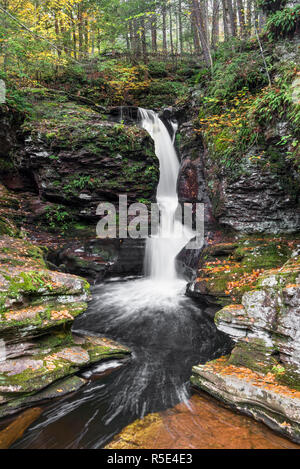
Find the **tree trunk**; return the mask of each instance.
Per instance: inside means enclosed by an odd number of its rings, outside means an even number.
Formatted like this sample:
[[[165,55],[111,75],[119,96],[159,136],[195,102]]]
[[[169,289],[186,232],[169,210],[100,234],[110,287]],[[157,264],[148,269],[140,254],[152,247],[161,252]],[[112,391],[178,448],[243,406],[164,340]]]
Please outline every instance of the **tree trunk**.
[[[265,16],[263,12],[259,12],[258,23],[258,28],[260,33],[262,32],[265,22]]]
[[[191,29],[193,40],[194,45],[194,49],[197,55],[200,55],[200,42],[199,37],[198,30],[196,26],[196,20],[194,12],[192,10],[191,17]]]
[[[59,43],[59,38],[60,32],[59,27],[59,23],[56,12],[55,14],[55,30],[56,42]],[[60,57],[61,55],[61,50],[59,49],[57,49],[58,56]]]
[[[213,8],[212,23],[211,42],[212,47],[214,50],[219,40],[219,16],[220,4],[220,0],[213,0]]]
[[[133,24],[132,20],[129,20],[128,22],[129,38],[130,48],[130,52],[133,53],[134,51],[134,39]]]
[[[79,4],[78,7],[78,33],[79,51],[79,58],[81,58],[83,54],[83,22],[81,6]]]
[[[228,11],[226,3],[226,0],[222,0],[223,19],[223,25],[224,35],[224,39],[227,40],[229,36],[229,18]]]
[[[89,23],[88,18],[87,16],[84,20],[84,48],[85,56],[88,57],[89,53]]]
[[[9,60],[9,54],[8,43],[4,43],[6,42],[2,43],[1,42],[1,46],[3,57],[3,68],[5,74],[7,71],[8,64]],[[1,15],[0,19],[4,30],[5,31],[8,26],[7,22],[7,18],[6,15]],[[3,8],[6,10],[8,10],[8,1],[5,0],[3,4]]]
[[[247,0],[247,11],[246,15],[247,23],[247,31],[249,36],[251,36],[252,20],[252,0]]]
[[[101,51],[101,39],[100,30],[101,29],[97,28],[97,43],[98,55],[100,55]]]
[[[144,63],[147,63],[148,59],[147,55],[147,51],[146,34],[145,25],[145,21],[144,17],[141,17],[141,46],[143,59]]]
[[[153,15],[151,19],[150,18],[151,24],[151,36],[152,52],[156,54],[157,52],[157,20],[156,15]]]
[[[203,27],[203,30],[207,41],[209,44],[208,25],[208,7],[207,0],[200,0],[199,7],[199,8],[201,15]]]
[[[140,44],[138,30],[138,21],[135,17],[135,19],[133,19],[133,50],[134,58],[139,59],[141,54],[140,48]]]
[[[236,36],[236,27],[235,14],[233,6],[232,0],[226,0],[227,9],[229,18],[230,31],[230,35],[232,36]]]
[[[174,53],[173,36],[173,26],[172,15],[171,6],[169,9],[169,32],[170,42],[171,54],[173,57]]]
[[[70,16],[71,30],[72,43],[73,51],[73,55],[76,60],[77,58],[77,46],[76,29],[76,25],[72,11],[70,11],[69,18]]]
[[[178,22],[179,40],[179,49],[181,55],[183,52],[183,37],[182,18],[182,5],[181,0],[179,0],[178,9]]]
[[[245,12],[243,2],[242,0],[237,0],[237,7],[239,20],[240,34],[241,37],[245,37],[246,35],[245,15]]]
[[[200,41],[205,62],[208,67],[212,67],[212,60],[209,45],[207,38],[207,31],[205,27],[205,19],[202,14],[203,12],[202,7],[200,10],[198,0],[192,0],[192,6],[195,16],[196,21],[196,25],[199,35]]]
[[[167,50],[167,42],[166,25],[166,7],[165,0],[164,0],[162,6],[162,24],[163,42],[163,50],[166,54]]]

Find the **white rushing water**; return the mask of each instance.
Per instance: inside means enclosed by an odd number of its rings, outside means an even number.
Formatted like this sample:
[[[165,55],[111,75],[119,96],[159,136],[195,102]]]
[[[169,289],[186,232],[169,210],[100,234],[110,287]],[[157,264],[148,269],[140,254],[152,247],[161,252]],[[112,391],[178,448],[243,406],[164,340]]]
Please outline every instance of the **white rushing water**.
[[[145,259],[145,273],[153,280],[171,282],[177,279],[175,262],[176,256],[192,237],[192,233],[182,225],[180,217],[176,216],[176,211],[178,206],[177,185],[177,181],[179,170],[179,164],[174,145],[174,139],[177,128],[177,124],[172,124],[173,130],[172,139],[167,128],[157,114],[153,111],[139,108],[139,116],[141,120],[141,125],[150,135],[154,141],[155,145],[155,152],[160,164],[160,177],[157,189],[157,201],[160,213],[160,223],[158,232],[147,239]]]

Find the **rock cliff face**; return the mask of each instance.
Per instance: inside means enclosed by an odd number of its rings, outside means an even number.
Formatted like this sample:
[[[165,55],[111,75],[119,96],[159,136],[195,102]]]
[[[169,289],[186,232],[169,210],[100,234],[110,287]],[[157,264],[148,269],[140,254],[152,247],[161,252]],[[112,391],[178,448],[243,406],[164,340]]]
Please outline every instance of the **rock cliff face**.
[[[217,223],[222,227],[226,226],[234,230],[246,233],[268,233],[297,232],[300,228],[300,191],[299,176],[290,163],[288,159],[278,153],[279,163],[274,166],[270,165],[270,155],[258,159],[252,156],[262,154],[263,147],[252,148],[251,152],[244,158],[236,175],[229,173],[213,160],[210,153],[210,148],[201,137],[193,131],[193,121],[183,124],[179,130],[179,151],[182,158],[178,186],[179,197],[182,202],[200,202],[205,204],[205,218],[206,230],[212,229]],[[279,141],[286,131],[286,123],[273,129],[270,129],[265,138],[265,147],[271,152],[275,140]]]
[[[118,123],[120,109],[116,108],[107,113],[104,108],[99,108],[97,112],[87,106],[65,101],[63,97],[59,100],[56,95],[50,99],[42,94],[36,93],[28,98],[32,100],[33,110],[22,125],[23,115],[13,127],[3,109],[0,118],[4,128],[9,127],[4,148],[0,155],[1,175],[2,180],[11,193],[1,188],[4,197],[0,202],[0,210],[4,212],[9,200],[13,200],[15,205],[10,212],[10,216],[18,226],[24,226],[34,239],[41,239],[41,244],[49,244],[49,238],[54,240],[56,232],[61,238],[59,246],[51,246],[48,259],[63,271],[81,275],[93,281],[98,280],[111,273],[120,274],[141,274],[143,270],[144,241],[127,238],[124,242],[117,240],[96,239],[96,226],[100,216],[95,214],[99,202],[109,202],[114,204],[116,211],[115,221],[118,226],[118,207],[119,195],[126,195],[128,204],[140,201],[146,203],[154,200],[159,174],[158,161],[155,155],[153,141],[145,131],[134,124],[133,119],[126,125]]]
[[[78,241],[68,243],[61,247],[54,250],[48,255],[48,259],[61,270],[75,274],[81,275],[91,281],[96,282],[101,280],[108,276],[115,275],[141,275],[143,272],[144,263],[145,239],[134,239],[128,238],[123,240],[117,239],[91,239],[87,241]]]
[[[183,203],[185,202],[200,203],[204,204],[205,225],[207,231],[216,225],[216,220],[213,211],[211,200],[208,193],[207,187],[205,161],[205,152],[202,138],[197,135],[193,130],[193,126],[192,121],[184,124],[180,126],[177,142],[181,159],[181,166],[178,181],[178,193],[179,201]]]
[[[1,146],[0,153],[0,158],[4,158],[8,159],[9,154],[12,148],[16,145],[17,139],[17,135],[23,120],[24,116],[16,111],[14,111],[3,105],[0,108],[0,122],[1,120],[0,135]]]
[[[153,142],[147,133],[138,127],[109,122],[106,115],[101,115],[85,107],[69,103],[57,103],[43,101],[35,106],[36,119],[27,122],[25,130],[25,146],[15,153],[15,163],[20,172],[25,171],[33,174],[38,194],[41,199],[76,208],[78,218],[85,220],[95,219],[96,206],[102,201],[118,202],[118,194],[127,194],[129,203],[136,202],[140,199],[153,199],[158,179],[158,162],[154,152]],[[55,116],[53,113],[55,104]]]
[[[299,176],[293,170],[287,160],[279,171],[272,171],[267,169],[268,163],[268,157],[264,161],[260,160],[261,166],[254,165],[249,154],[249,159],[245,163],[243,169],[243,174],[235,180],[231,181],[226,178],[217,186],[219,191],[218,212],[218,220],[220,224],[228,226],[238,231],[249,233],[261,232],[262,233],[291,233],[296,232],[300,229]],[[261,149],[257,149],[258,154]]]
[[[80,369],[96,361],[116,357],[124,357],[129,353],[128,349],[106,339],[74,335],[70,330],[75,317],[86,309],[89,292],[89,286],[86,280],[72,275],[48,270],[43,260],[42,251],[25,240],[3,236],[0,239],[0,280],[1,284],[0,307],[0,417],[14,412],[21,408],[37,401],[64,394],[82,386],[87,381],[75,375]]]
[[[177,143],[181,157],[181,168],[179,178],[179,196],[182,201],[201,202],[205,204],[205,214],[206,230],[210,231],[212,223],[216,221],[220,226],[246,233],[292,233],[300,230],[300,181],[297,152],[299,139],[299,130],[296,116],[298,111],[300,86],[299,77],[296,72],[299,61],[299,36],[293,40],[276,44],[275,51],[268,51],[273,60],[274,74],[270,95],[265,99],[265,90],[258,87],[253,96],[248,90],[244,97],[242,88],[238,93],[234,88],[217,92],[216,88],[223,87],[221,75],[217,86],[214,81],[200,85],[199,89],[195,89],[183,103],[181,109],[175,107],[172,111],[174,116],[178,116],[180,122],[177,139]],[[282,99],[292,107],[294,114],[286,112],[286,106],[272,108],[274,102],[278,103]],[[285,98],[277,98],[282,84],[287,91]],[[282,70],[291,70],[291,78],[287,81]],[[240,132],[252,135],[256,138],[244,140]],[[269,107],[273,109],[269,115],[265,112]],[[255,114],[260,105],[264,108],[259,110],[260,115]],[[224,66],[224,74],[228,64],[230,60]]]

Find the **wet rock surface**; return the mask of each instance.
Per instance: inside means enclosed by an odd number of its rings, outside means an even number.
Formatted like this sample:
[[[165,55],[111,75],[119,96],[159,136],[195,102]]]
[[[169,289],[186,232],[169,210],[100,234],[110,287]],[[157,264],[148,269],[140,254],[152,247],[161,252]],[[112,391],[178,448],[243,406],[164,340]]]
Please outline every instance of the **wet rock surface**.
[[[226,305],[232,303],[240,303],[244,293],[253,289],[258,279],[263,276],[265,271],[271,268],[281,267],[299,247],[300,243],[299,237],[258,235],[248,236],[234,236],[223,236],[222,242],[211,240],[204,247],[199,256],[195,275],[193,280],[188,283],[186,292],[188,296],[201,299],[210,304]]]
[[[52,250],[48,255],[48,259],[61,270],[82,276],[93,282],[98,282],[109,276],[120,275],[141,275],[143,270],[145,247],[145,240],[129,238],[125,239],[94,239],[92,238],[84,242],[80,241],[69,243],[57,249]]]
[[[147,415],[144,419],[136,421],[127,427],[106,446],[107,449],[236,449],[296,449],[300,447],[277,435],[262,425],[245,416],[235,414],[230,410],[222,407],[215,401],[203,395],[194,395],[186,404],[182,403],[171,409],[164,412]]]
[[[264,423],[295,441],[300,442],[300,403],[299,358],[300,344],[299,339],[300,317],[299,313],[300,269],[298,252],[294,251],[294,256],[280,268],[264,271],[251,286],[252,291],[245,292],[242,296],[241,304],[228,305],[216,313],[215,320],[218,329],[229,335],[236,344],[228,358],[193,367],[192,384],[208,392],[224,402]]]
[[[299,433],[300,427],[300,415],[299,411],[300,407],[300,393],[286,386],[279,386],[273,379],[273,375],[264,377],[260,374],[256,373],[251,373],[248,368],[239,368],[221,361],[216,361],[216,365],[209,363],[205,365],[193,367],[193,372],[191,381],[194,386],[203,390],[235,409],[250,416],[296,442],[300,443]]]
[[[210,150],[199,135],[194,133],[193,122],[183,124],[179,129],[180,134],[179,149],[182,160],[178,183],[178,189],[179,199],[183,202],[200,202],[205,204],[205,221],[207,230],[217,223],[237,231],[247,233],[294,233],[300,229],[299,178],[297,173],[291,166],[288,159],[284,159],[282,155],[278,157],[281,161],[280,168],[270,166],[268,157],[257,160],[252,156],[263,152],[262,148],[255,148],[245,157],[237,174],[226,174],[221,165],[211,158]],[[266,136],[266,141],[280,139],[280,133],[279,129],[273,129],[275,135]]]
[[[42,411],[43,410],[37,407],[35,408],[29,409],[23,412],[20,416],[4,429],[5,430],[0,431],[0,449],[7,449],[17,440],[22,437],[25,430],[38,418]]]
[[[210,197],[208,191],[205,171],[205,151],[202,138],[195,134],[192,123],[188,122],[181,125],[179,129],[179,136],[177,139],[177,144],[181,160],[181,165],[178,180],[178,194],[179,202],[183,203],[185,202],[196,203],[196,202],[204,204],[204,213],[205,229],[208,230],[216,226],[216,219],[213,213],[213,209]]]
[[[129,354],[129,349],[107,339],[89,336],[72,335],[71,328],[75,318],[86,309],[89,296],[89,284],[82,278],[61,272],[50,271],[44,262],[42,249],[25,240],[3,236],[0,239],[0,279],[1,285],[0,300],[0,416],[2,417],[32,403],[78,389],[85,381],[76,377],[72,382],[66,381],[55,391],[48,390],[47,386],[74,375],[81,368],[103,359],[121,358]]]

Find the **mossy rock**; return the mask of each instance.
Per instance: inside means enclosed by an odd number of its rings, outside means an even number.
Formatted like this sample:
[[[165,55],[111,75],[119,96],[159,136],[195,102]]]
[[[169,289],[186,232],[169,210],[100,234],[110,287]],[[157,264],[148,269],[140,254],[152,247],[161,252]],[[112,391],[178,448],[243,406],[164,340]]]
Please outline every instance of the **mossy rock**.
[[[276,353],[276,348],[267,346],[263,339],[255,338],[251,338],[247,341],[239,341],[234,348],[231,353],[228,363],[234,365],[238,367],[245,367],[250,369],[256,372],[262,373],[266,373],[272,370],[278,363],[276,359],[272,354]]]
[[[130,354],[129,349],[120,345],[110,339],[88,336],[86,337],[74,336],[67,332],[64,336],[62,328],[60,334],[53,337],[45,336],[35,341],[35,352],[31,357],[25,356],[4,361],[0,363],[0,394],[9,400],[19,395],[35,393],[48,386],[52,383],[60,379],[74,374],[88,365],[101,360],[105,360],[113,358],[124,358]]]
[[[205,295],[210,296],[215,299],[215,302],[223,306],[234,303],[239,304],[244,293],[253,289],[258,288],[263,280],[265,271],[267,272],[272,268],[277,269],[286,263],[299,241],[297,237],[289,236],[254,236],[243,237],[238,240],[226,243],[220,243],[207,246],[202,252],[200,258],[195,287],[202,285],[200,289]],[[278,275],[284,275],[292,281],[294,274],[290,272],[278,272]]]
[[[56,334],[57,329],[63,326],[65,331],[70,328],[75,318],[87,309],[87,303],[83,302],[58,304],[53,301],[32,306],[33,305],[20,309],[14,309],[3,312],[0,316],[0,338],[4,339],[8,343],[20,341],[21,338],[30,338],[39,336],[45,334],[53,329],[53,334]]]

